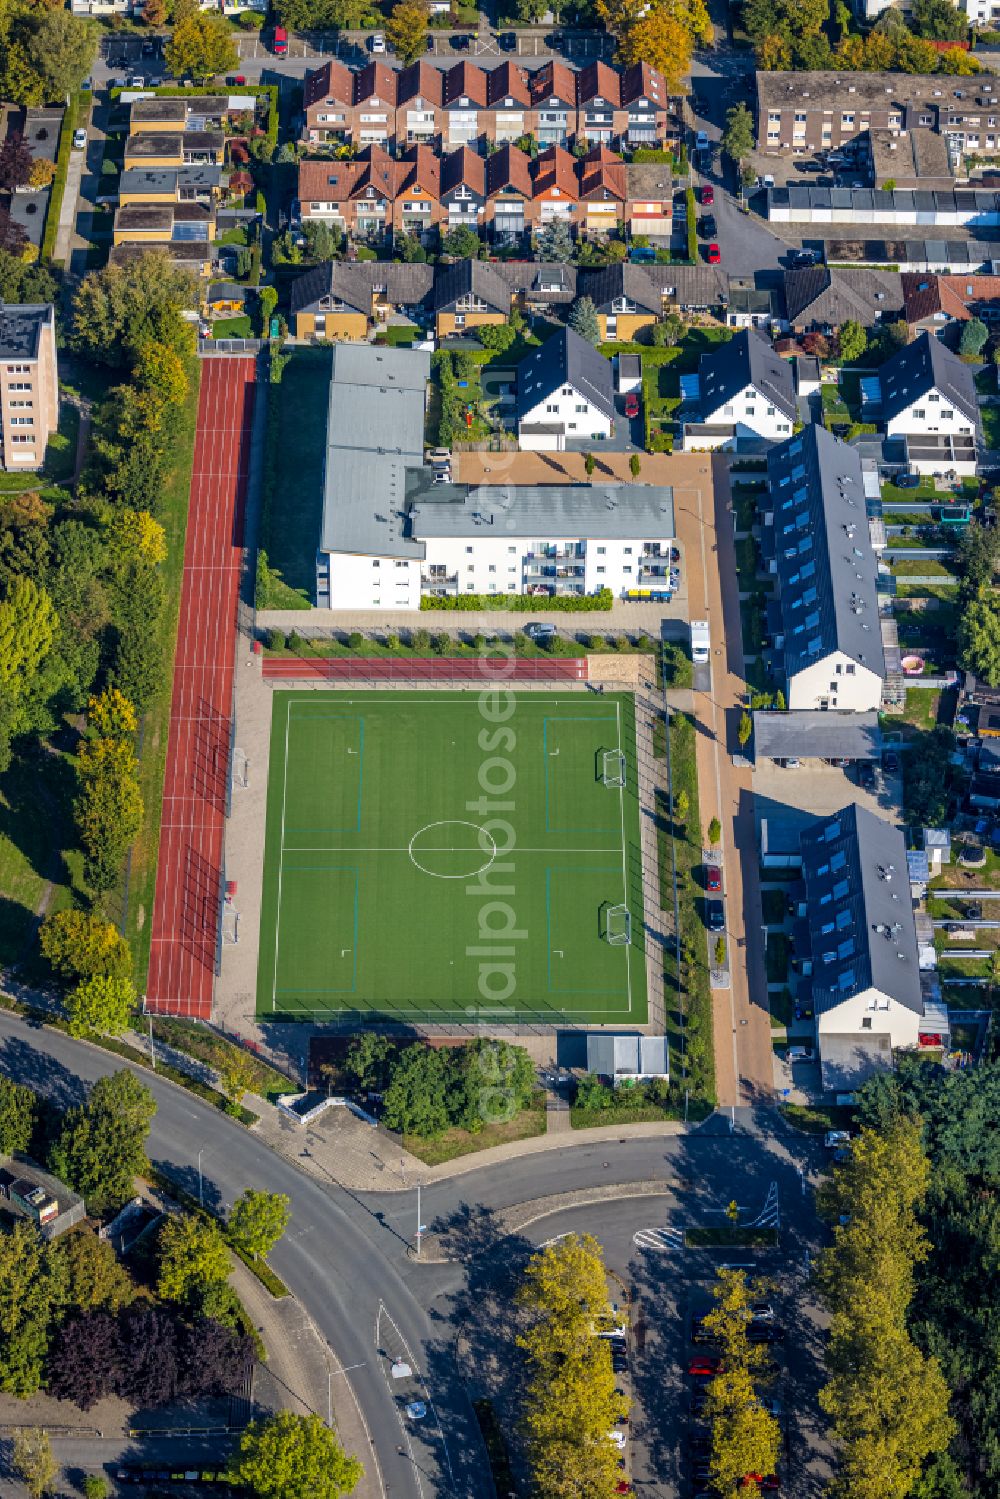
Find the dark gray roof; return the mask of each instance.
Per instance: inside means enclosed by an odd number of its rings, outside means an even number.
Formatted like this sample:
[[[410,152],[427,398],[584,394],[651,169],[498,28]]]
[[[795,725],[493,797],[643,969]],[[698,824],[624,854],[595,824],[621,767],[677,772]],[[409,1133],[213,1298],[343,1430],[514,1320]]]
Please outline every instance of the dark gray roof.
[[[432,287],[434,272],[430,265],[380,261],[376,262],[326,262],[299,276],[292,285],[290,300],[292,315],[312,309],[320,310],[320,302],[326,298],[367,315],[371,314],[373,289],[383,287],[386,300],[397,306],[417,306],[427,299]]]
[[[755,759],[791,757],[872,761],[880,759],[882,747],[879,717],[876,712],[805,711],[792,712],[756,711],[753,715],[753,742]]]
[[[592,299],[598,312],[606,313],[611,311],[614,300],[624,298],[641,309],[659,315],[664,294],[642,266],[621,263],[594,270],[580,272],[579,293]]]
[[[778,607],[783,627],[785,670],[789,678],[836,650],[884,678],[885,669],[877,607],[876,560],[869,533],[861,459],[857,452],[815,423],[772,450],[768,456],[768,502],[774,525],[763,528],[762,547],[775,561],[779,583]]]
[[[190,187],[209,189],[220,186],[222,169],[218,164],[193,164],[175,168],[149,169],[134,168],[123,172],[119,178],[119,196],[132,192],[176,192],[179,188]]]
[[[614,417],[613,377],[611,363],[588,342],[570,328],[563,328],[551,336],[539,347],[526,356],[517,367],[517,415],[532,409],[549,394],[565,383],[572,386],[609,417]]]
[[[860,805],[853,804],[803,830],[800,842],[813,961],[812,988],[817,1013],[831,1010],[848,999],[873,987],[915,1014],[923,1015],[915,926],[908,878],[905,843],[901,832]]]
[[[901,276],[898,272],[867,270],[830,270],[823,266],[785,272],[785,298],[788,321],[794,324],[807,314],[808,320],[837,327],[847,320],[856,320],[866,327],[886,316],[897,318],[902,315],[903,299]]]
[[[728,301],[729,285],[729,275],[719,266],[698,265],[694,266],[671,266],[649,265],[641,268],[651,283],[663,296],[680,307],[705,308],[724,304]]]
[[[768,400],[793,419],[798,415],[793,373],[788,363],[775,353],[768,342],[753,330],[741,330],[728,342],[701,356],[699,373],[702,412],[706,416],[716,412],[751,383]]]
[[[558,262],[532,262],[500,261],[492,268],[513,290],[527,293],[530,299],[556,304],[565,304],[573,301],[577,294],[577,270],[574,266]]]
[[[585,484],[558,486],[486,485],[471,488],[457,485],[434,486],[428,472],[414,476],[410,486],[412,533],[415,538],[472,536],[588,538],[670,540],[674,538],[674,509],[672,488],[652,485],[614,484]]]
[[[436,312],[454,306],[460,298],[472,295],[483,301],[490,310],[506,315],[510,312],[512,296],[511,287],[489,263],[465,258],[447,266],[439,266],[434,276],[431,305]]]
[[[937,337],[925,332],[882,365],[880,375],[883,419],[890,420],[934,387],[978,427],[979,411],[972,369],[953,354]]]
[[[0,359],[37,359],[42,328],[53,321],[54,311],[52,304],[6,304],[0,301]]]

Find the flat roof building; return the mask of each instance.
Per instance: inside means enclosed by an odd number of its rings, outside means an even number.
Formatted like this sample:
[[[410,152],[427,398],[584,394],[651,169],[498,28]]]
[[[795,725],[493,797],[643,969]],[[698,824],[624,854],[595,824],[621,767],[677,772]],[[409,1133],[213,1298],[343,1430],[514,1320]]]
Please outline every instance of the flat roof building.
[[[59,408],[57,358],[53,304],[5,304],[0,300],[0,468],[9,471],[37,470],[42,465],[48,440],[57,429]]]

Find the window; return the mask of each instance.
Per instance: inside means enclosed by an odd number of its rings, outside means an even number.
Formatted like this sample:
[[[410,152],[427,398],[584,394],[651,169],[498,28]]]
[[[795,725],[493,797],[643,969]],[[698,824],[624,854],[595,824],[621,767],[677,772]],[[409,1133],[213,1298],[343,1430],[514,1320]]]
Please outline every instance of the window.
[[[558,409],[558,404],[546,404],[546,413],[557,413],[559,408]]]
[[[380,566],[380,560],[376,559],[372,563],[373,568],[377,570]]]
[[[872,1026],[872,1019],[868,1016],[863,1017],[861,1022],[862,1028],[871,1030]]]
[[[488,573],[496,573],[497,569],[495,565],[488,565]]]
[[[597,574],[603,574],[606,572],[606,568],[603,566],[597,566],[596,570]]]
[[[474,550],[472,546],[468,546],[465,548],[466,554],[472,554]]]
[[[625,547],[623,550],[623,554],[630,557],[633,553],[633,547]]]
[[[605,546],[598,546],[596,550],[598,555],[605,555],[607,550]]]
[[[577,413],[586,415],[588,408],[586,403],[581,404],[577,404],[574,409]]]
[[[856,675],[856,665],[852,663],[846,666],[846,675]]]
[[[926,409],[919,408],[914,410],[913,414],[915,419],[919,419],[921,420],[926,418]]]
[[[509,554],[516,554],[517,548],[513,546],[509,546],[507,550]]]
[[[633,570],[631,566],[623,566],[623,573],[626,575],[631,575]]]
[[[953,410],[943,409],[940,414],[943,420],[951,420],[954,416]]]

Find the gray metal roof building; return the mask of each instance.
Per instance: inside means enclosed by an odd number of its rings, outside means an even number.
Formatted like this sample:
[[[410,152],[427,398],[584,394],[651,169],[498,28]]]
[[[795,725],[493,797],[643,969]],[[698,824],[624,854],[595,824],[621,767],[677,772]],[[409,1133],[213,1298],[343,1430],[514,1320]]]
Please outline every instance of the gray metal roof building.
[[[617,1035],[599,1032],[587,1032],[587,1068],[589,1072],[614,1078],[625,1077],[666,1077],[669,1073],[669,1050],[667,1037],[632,1034]]]
[[[751,385],[783,412],[794,419],[798,414],[793,373],[790,364],[775,354],[769,342],[752,330],[741,330],[728,342],[701,356],[699,374],[702,411],[705,416],[715,413],[747,387]]]
[[[753,716],[753,746],[755,759],[814,758],[828,760],[877,761],[881,758],[882,742],[877,712],[849,712],[800,710],[792,712],[754,711]]]
[[[774,559],[780,590],[772,612],[783,636],[782,654],[785,673],[788,678],[838,650],[884,679],[885,669],[878,614],[876,581],[877,565],[868,525],[862,465],[857,452],[814,423],[767,455],[768,498],[760,540],[764,557]]]
[[[921,1016],[923,1012],[915,926],[909,887],[905,844],[902,833],[858,804],[853,804],[803,830],[800,840],[808,926],[812,948],[812,994],[817,1014],[833,1009],[851,997],[873,989]]]
[[[673,492],[669,487],[625,484],[592,484],[540,486],[489,485],[470,488],[452,485],[433,486],[424,474],[416,478],[410,492],[410,516],[414,538],[481,536],[535,537],[540,535],[591,539],[674,538]]]

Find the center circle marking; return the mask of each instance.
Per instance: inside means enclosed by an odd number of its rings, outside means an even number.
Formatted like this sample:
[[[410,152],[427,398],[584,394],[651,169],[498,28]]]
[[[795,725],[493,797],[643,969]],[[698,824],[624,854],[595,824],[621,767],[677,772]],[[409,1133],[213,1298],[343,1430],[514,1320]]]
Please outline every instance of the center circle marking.
[[[417,830],[408,843],[408,854],[411,861],[418,870],[432,877],[444,879],[466,879],[477,876],[489,869],[497,857],[498,850],[495,840],[486,829],[475,823],[458,819],[451,819],[432,822]],[[414,851],[414,846],[422,836],[438,829],[445,829],[455,827],[471,828],[476,832],[480,845],[480,853],[488,855],[483,863],[455,873],[443,873],[427,866]],[[437,852],[464,853],[462,849],[433,848],[424,851],[424,857]],[[477,856],[477,851],[471,848],[467,851],[471,860]]]

